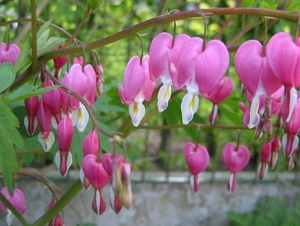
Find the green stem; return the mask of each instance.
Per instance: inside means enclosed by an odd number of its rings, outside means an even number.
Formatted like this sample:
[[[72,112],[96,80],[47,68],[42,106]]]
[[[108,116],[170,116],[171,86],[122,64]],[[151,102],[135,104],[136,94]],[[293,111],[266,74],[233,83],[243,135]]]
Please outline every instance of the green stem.
[[[38,148],[34,149],[28,150],[17,151],[15,152],[17,157],[19,157],[25,155],[36,154],[45,152],[42,150],[44,149]]]
[[[82,184],[79,178],[72,186],[60,199],[54,206],[50,209],[40,218],[35,222],[31,225],[34,226],[47,225],[48,222],[53,218],[68,204],[69,204],[72,199],[80,192],[82,188]]]
[[[36,7],[35,0],[31,0],[31,10],[32,18],[31,22],[32,30],[31,35],[32,33],[32,70],[34,74],[38,72],[38,64],[37,47],[37,24],[36,11]]]
[[[59,88],[67,93],[72,96],[73,96],[79,100],[84,106],[88,112],[90,117],[93,122],[95,127],[101,132],[107,136],[109,137],[113,137],[115,135],[120,134],[117,132],[113,132],[111,133],[104,130],[99,124],[96,118],[93,108],[88,101],[87,101],[81,96],[75,92],[62,85],[47,69],[42,66],[41,65],[41,70],[45,72],[47,74],[49,79],[52,80],[55,85],[60,85],[60,87]]]
[[[274,10],[259,8],[214,8],[212,9],[194,10],[162,15],[145,21],[138,24],[130,27],[112,35],[102,39],[85,44],[85,50],[87,51],[104,46],[135,34],[144,29],[159,25],[164,24],[178,20],[188,19],[200,16],[199,12],[208,17],[212,16],[225,15],[246,15],[271,17],[275,18],[288,20],[293,21],[297,21],[299,16],[298,12],[288,12],[280,10]],[[74,46],[76,47],[65,48],[48,52],[39,58],[39,62],[46,62],[56,57],[73,54],[82,53],[82,47],[78,46]],[[33,71],[29,67],[24,73],[17,77],[11,87],[11,90],[17,88],[25,82],[34,75]]]
[[[64,46],[64,48],[67,48],[73,40],[77,35],[81,29],[84,24],[85,21],[89,16],[91,12],[91,9],[89,8],[87,8],[83,17],[83,18],[80,23],[76,28],[76,29],[73,34],[67,41]]]
[[[189,124],[185,125],[181,124],[182,125],[166,125],[156,126],[146,125],[142,125],[138,127],[139,129],[164,130],[169,129],[186,128],[196,127],[207,128],[227,129],[233,130],[231,129],[238,130],[249,130],[248,128],[241,126],[230,126],[226,125],[210,124],[192,123]]]
[[[278,10],[273,10],[258,8],[215,8],[213,9],[193,10],[189,11],[185,11],[177,13],[171,14],[167,14],[150,19],[125,29],[119,32],[105,38],[85,44],[85,49],[89,50],[101,47],[114,42],[135,34],[144,29],[159,25],[168,23],[173,21],[199,17],[203,15],[207,17],[213,16],[224,15],[247,15],[272,17],[280,19],[284,19],[294,21],[298,20],[298,12],[289,12]],[[72,48],[56,50],[57,51],[52,51],[40,57],[40,61],[45,62],[56,57],[70,54],[81,53],[82,49],[81,47],[72,47]]]
[[[15,208],[5,197],[1,192],[0,194],[0,202],[2,202],[14,215],[20,222],[23,226],[25,226],[29,225],[25,219]]]

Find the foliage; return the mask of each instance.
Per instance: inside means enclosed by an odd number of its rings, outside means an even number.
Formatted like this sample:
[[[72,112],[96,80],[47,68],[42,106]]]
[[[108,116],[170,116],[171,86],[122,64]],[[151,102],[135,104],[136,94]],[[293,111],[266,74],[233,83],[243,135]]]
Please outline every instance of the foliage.
[[[298,225],[300,218],[300,199],[298,196],[296,199],[290,200],[290,198],[266,197],[259,202],[253,211],[250,211],[246,213],[240,213],[231,211],[226,214],[230,220],[230,225],[235,226],[256,226],[263,225],[270,226],[268,225],[277,226],[281,226]]]

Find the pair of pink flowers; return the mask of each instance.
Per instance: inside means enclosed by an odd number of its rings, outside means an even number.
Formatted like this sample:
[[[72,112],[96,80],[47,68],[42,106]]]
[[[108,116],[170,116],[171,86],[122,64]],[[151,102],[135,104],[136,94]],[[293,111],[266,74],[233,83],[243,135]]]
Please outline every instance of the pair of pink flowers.
[[[106,208],[106,203],[101,190],[110,181],[112,185],[110,191],[110,206],[117,214],[122,209],[122,205],[129,209],[133,205],[134,199],[131,189],[130,172],[131,174],[131,163],[125,161],[123,156],[116,154],[105,153],[102,157],[99,157],[100,141],[96,131],[92,130],[85,138],[82,145],[83,153],[82,168],[80,174],[81,181],[86,189],[89,189],[92,185],[95,190],[92,206],[95,213],[102,214]]]
[[[136,56],[131,59],[127,65],[124,75],[123,85],[119,84],[119,91],[122,103],[129,105],[129,110],[134,127],[139,125],[145,113],[145,109],[142,103],[145,100],[149,101],[152,97],[155,81],[161,81],[163,85],[159,88],[157,107],[160,112],[164,111],[167,107],[172,93],[172,86],[177,89],[187,89],[188,93],[183,99],[181,104],[182,120],[183,124],[188,124],[192,119],[198,107],[198,94],[214,103],[210,119],[213,124],[217,117],[217,104],[224,100],[232,92],[233,86],[232,81],[228,78],[224,77],[229,65],[229,54],[226,47],[221,41],[215,40],[210,41],[205,47],[202,39],[197,37],[191,38],[185,34],[181,34],[174,38],[170,34],[163,32],[156,36],[152,41],[149,52],[149,56],[146,56],[141,60]]]
[[[241,171],[248,163],[250,159],[250,153],[247,147],[243,145],[236,145],[232,143],[228,143],[223,146],[222,153],[223,160],[229,171],[231,172],[230,177],[228,184],[228,188],[232,193],[236,188],[236,176],[237,172]],[[184,157],[192,175],[190,181],[193,191],[197,192],[199,188],[200,173],[208,167],[210,159],[207,149],[201,145],[195,145],[191,142],[187,142],[184,147],[183,150]]]
[[[270,138],[273,130],[271,116],[275,115],[279,115],[278,126],[285,126],[285,133],[282,139],[282,144],[284,153],[291,161],[298,148],[299,139],[297,135],[300,130],[300,121],[299,116],[300,103],[297,88],[300,87],[299,71],[300,61],[300,38],[294,40],[288,33],[280,32],[271,37],[266,46],[262,46],[258,41],[254,40],[247,41],[240,46],[236,53],[235,60],[235,65],[237,73],[248,93],[248,101],[251,107],[247,108],[244,104],[240,105],[245,113],[244,118],[244,124],[250,128],[257,127],[256,138],[260,137],[266,131]]]

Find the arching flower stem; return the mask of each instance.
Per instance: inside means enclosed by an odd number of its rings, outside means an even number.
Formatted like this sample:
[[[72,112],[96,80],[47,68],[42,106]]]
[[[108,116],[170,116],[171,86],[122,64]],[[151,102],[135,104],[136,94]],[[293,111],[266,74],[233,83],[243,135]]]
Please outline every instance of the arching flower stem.
[[[95,114],[92,107],[91,106],[85,99],[78,94],[69,89],[61,84],[54,76],[52,76],[51,72],[41,65],[40,66],[42,71],[44,71],[48,76],[50,80],[52,80],[55,85],[60,85],[60,89],[61,89],[66,92],[70,95],[73,96],[79,100],[84,106],[88,112],[92,120],[95,127],[96,128],[101,132],[107,136],[110,137],[112,137],[117,134],[121,134],[118,132],[108,132],[103,129],[99,124],[95,116]]]

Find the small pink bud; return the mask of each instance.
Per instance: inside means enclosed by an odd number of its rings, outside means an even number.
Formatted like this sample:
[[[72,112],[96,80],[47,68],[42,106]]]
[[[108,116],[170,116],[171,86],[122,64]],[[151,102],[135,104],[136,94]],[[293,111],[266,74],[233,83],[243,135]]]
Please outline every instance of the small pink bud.
[[[65,55],[67,56],[63,56],[57,57],[53,59],[54,63],[54,67],[57,69],[60,69],[66,64],[70,57],[69,55]],[[63,45],[58,48],[60,49],[64,48],[64,47]]]
[[[57,124],[60,122],[61,118],[61,93],[58,88],[56,88],[45,93],[44,92],[42,97],[44,104],[46,104],[50,111],[53,116],[55,117]],[[42,86],[45,87],[49,87],[54,86],[54,84],[51,80],[47,80],[49,81],[43,83]]]
[[[56,154],[55,161],[63,177],[67,172],[72,163],[72,155],[70,151],[72,140],[74,133],[74,128],[73,123],[71,119],[67,114],[60,122],[58,125],[57,130],[57,135],[58,143],[59,153]]]
[[[270,163],[271,168],[274,169],[275,166],[277,162],[278,156],[278,152],[281,146],[281,144],[279,136],[275,136],[271,142],[272,148]]]
[[[106,203],[101,191],[101,189],[95,189],[95,192],[94,197],[92,203],[92,208],[96,214],[101,215],[106,209]]]
[[[27,117],[25,117],[24,122],[25,126],[27,129],[28,134],[30,135],[34,134],[36,126],[37,126],[37,118],[36,116],[39,103],[39,99],[38,96],[35,96],[25,99],[25,104],[27,115]]]
[[[271,156],[271,152],[272,146],[270,141],[265,141],[262,146],[260,154],[260,163],[258,167],[258,176],[259,180],[262,180],[266,174],[268,170],[268,167]]]
[[[113,188],[111,188],[110,191],[110,205],[113,210],[118,214],[121,210],[123,205],[122,201],[122,197],[118,195],[117,196],[113,190]]]
[[[77,63],[81,65],[83,68],[84,64],[84,58],[81,56],[77,57],[73,59],[73,64]]]
[[[96,156],[98,155],[100,146],[100,140],[96,130],[92,130],[84,139],[82,143],[83,157],[87,156],[88,154],[92,154]]]

